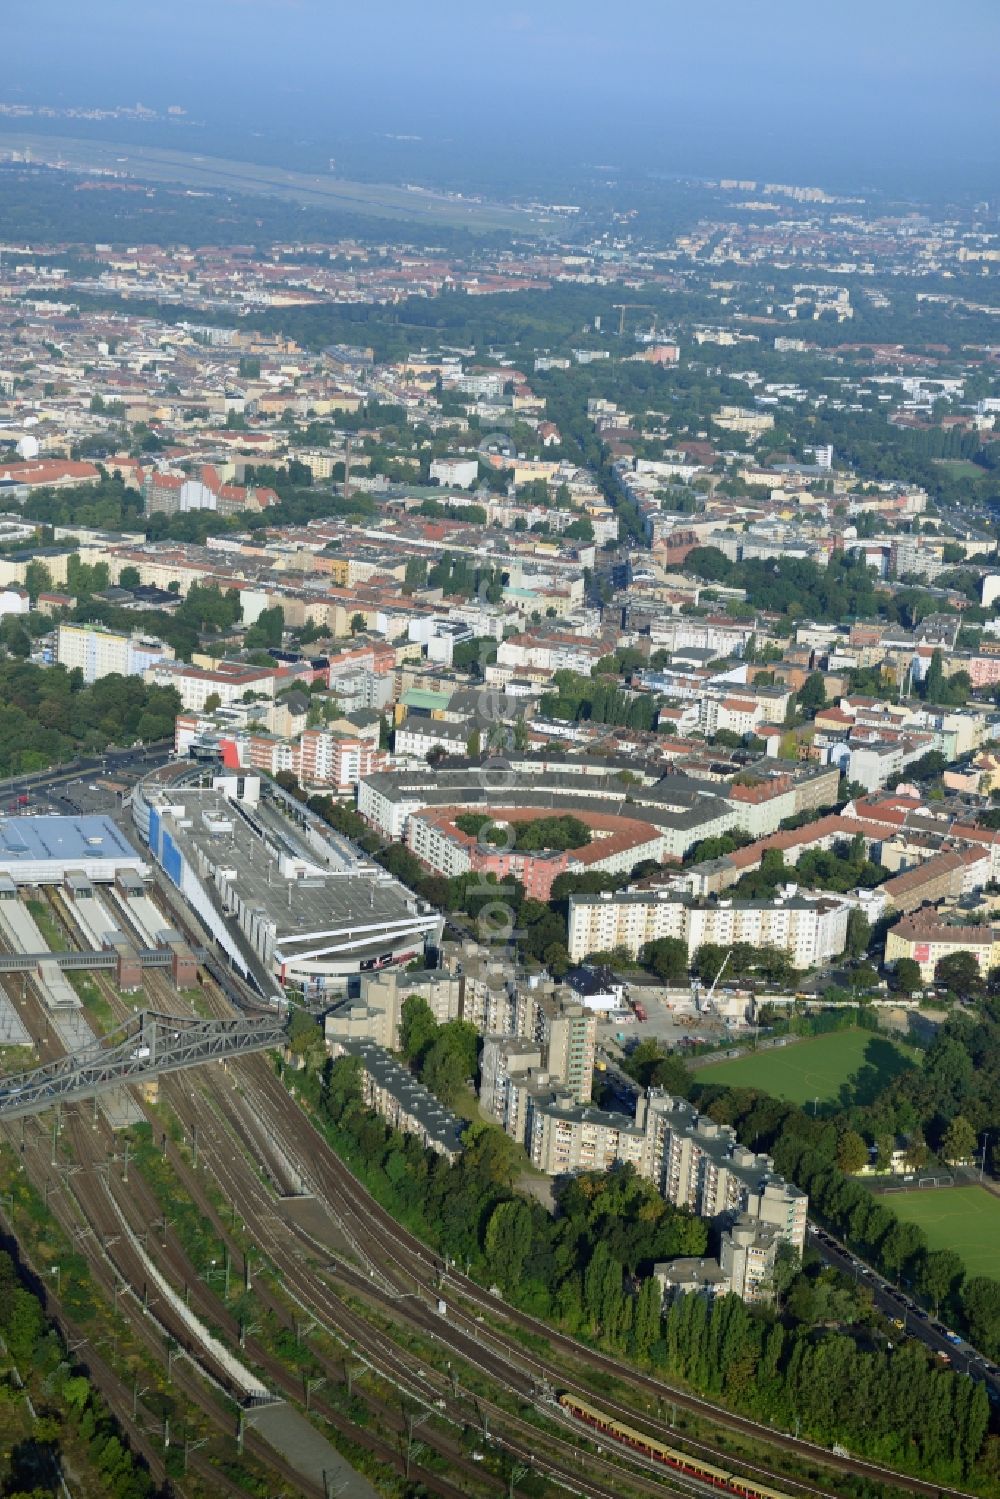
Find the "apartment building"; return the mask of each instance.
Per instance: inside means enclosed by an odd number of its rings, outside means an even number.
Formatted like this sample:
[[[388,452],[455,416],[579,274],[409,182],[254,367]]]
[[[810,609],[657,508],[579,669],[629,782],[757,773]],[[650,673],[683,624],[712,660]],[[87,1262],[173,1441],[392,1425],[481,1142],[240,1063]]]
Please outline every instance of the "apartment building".
[[[844,952],[850,905],[834,896],[807,898],[793,894],[795,887],[785,887],[785,892],[770,900],[736,900],[698,901],[672,890],[630,891],[569,898],[569,955],[577,963],[592,953],[612,951],[620,946],[636,957],[647,942],[673,936],[685,941],[691,958],[702,944],[771,946],[786,952],[795,968],[806,969]]]
[[[808,1199],[805,1193],[776,1174],[771,1158],[754,1153],[739,1142],[733,1129],[698,1114],[689,1102],[652,1089],[637,1105],[636,1123],[644,1127],[647,1142],[643,1174],[650,1178],[668,1201],[708,1218],[744,1214],[761,1223],[771,1225],[782,1239],[801,1251],[805,1239]]]
[[[517,1084],[524,1078],[541,1071],[543,1050],[538,1043],[500,1035],[486,1035],[480,1059],[479,1097],[481,1106],[513,1139],[524,1141],[528,1121],[525,1111],[527,1099],[526,1088]]]
[[[745,1214],[733,1227],[723,1232],[720,1245],[720,1267],[728,1282],[732,1292],[751,1304],[770,1301],[773,1295],[773,1279],[777,1253],[782,1237],[777,1227],[769,1223],[757,1221]]]
[[[402,974],[397,968],[385,968],[381,973],[361,975],[360,1005],[372,1018],[372,1036],[385,1036],[383,1044],[393,1051],[399,1051],[399,1023],[402,1018],[403,1002],[415,993],[426,1003],[439,1026],[459,1018],[462,1008],[463,978],[434,967]],[[338,1008],[327,1019],[327,1040],[358,1033],[358,1017],[354,1012],[354,1007],[349,1004]]]
[[[441,486],[468,489],[477,483],[479,473],[479,459],[474,457],[467,459],[451,457],[432,460],[429,471],[431,481]]]
[[[512,974],[510,963],[471,943],[463,946],[445,943],[442,957],[449,971],[460,974],[463,981],[461,1018],[473,1024],[482,1035],[531,1039],[534,1034],[535,1001],[529,986]]]
[[[534,1166],[550,1175],[559,1176],[571,1172],[606,1171],[616,1164],[629,1163],[641,1172],[646,1146],[644,1130],[628,1116],[577,1104],[569,1091],[555,1091],[541,1083],[530,1091],[526,1109],[527,1125],[525,1144]]]
[[[510,637],[500,644],[497,655],[497,664],[518,669],[534,667],[554,672],[562,668],[590,677],[593,666],[606,653],[606,646],[600,642],[588,641],[578,636],[554,632],[546,635],[533,635],[526,633]]]
[[[989,859],[982,851],[973,849],[944,849],[910,868],[906,868],[883,885],[879,892],[890,907],[905,914],[922,906],[934,904],[949,898],[955,898],[986,883],[989,878]]]
[[[178,514],[198,510],[211,510],[223,515],[232,515],[247,511],[262,511],[279,503],[279,497],[272,488],[243,486],[226,483],[213,466],[204,466],[197,477],[163,471],[154,471],[147,475],[142,484],[146,513]]]
[[[367,738],[339,734],[328,729],[306,729],[297,742],[293,768],[300,782],[306,786],[332,787],[343,790],[357,785],[362,777],[387,768],[390,757]]]
[[[68,670],[81,669],[84,682],[89,684],[108,675],[141,676],[161,662],[174,661],[174,648],[157,639],[137,633],[118,632],[93,624],[60,623],[57,632],[56,661]]]
[[[751,784],[734,783],[729,796],[735,808],[737,826],[753,838],[765,836],[777,830],[783,820],[794,815],[796,808],[796,787],[792,776],[786,774],[755,781]]]
[[[219,706],[226,707],[245,699],[248,694],[273,699],[276,689],[296,678],[296,668],[288,666],[260,667],[241,662],[221,661],[210,669],[183,662],[163,660],[148,667],[143,674],[147,683],[174,688],[178,692],[184,710],[201,713],[210,699],[217,699]]]
[[[366,1105],[374,1110],[393,1128],[417,1137],[423,1145],[453,1163],[461,1153],[465,1122],[445,1108],[412,1073],[373,1041],[344,1039],[331,1042],[333,1057],[347,1056],[357,1059],[361,1065],[362,1096]]]
[[[773,1278],[780,1236],[774,1225],[758,1223],[747,1215],[742,1215],[733,1226],[721,1231],[719,1259],[686,1257],[655,1264],[653,1273],[660,1284],[665,1298],[675,1293],[700,1294],[711,1296],[733,1294],[750,1304],[769,1302],[773,1297]]]
[[[954,927],[941,921],[930,909],[925,913],[919,911],[905,917],[887,932],[885,959],[886,965],[891,966],[901,958],[910,958],[918,963],[922,980],[926,983],[933,981],[936,964],[942,959],[956,953],[968,953],[975,959],[983,976],[1000,963],[1000,928],[989,926]]]
[[[439,749],[450,755],[465,756],[471,726],[427,718],[409,717],[398,725],[395,731],[393,743],[396,756],[402,758],[424,759],[431,751]]]
[[[550,1002],[539,1004],[536,1035],[544,1050],[547,1070],[551,1078],[570,1093],[577,1103],[588,1104],[592,1096],[593,1073],[596,1056],[598,1012],[580,1004],[556,1003]]]

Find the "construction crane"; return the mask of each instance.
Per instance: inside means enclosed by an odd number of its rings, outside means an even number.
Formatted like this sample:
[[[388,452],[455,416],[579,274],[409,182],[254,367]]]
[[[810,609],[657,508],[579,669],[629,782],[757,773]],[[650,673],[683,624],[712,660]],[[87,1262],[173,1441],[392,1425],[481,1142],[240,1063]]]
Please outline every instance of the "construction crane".
[[[732,955],[732,947],[727,952],[712,984],[706,996],[706,1002],[711,1003],[716,988],[729,962]]]
[[[732,956],[732,947],[727,952],[711,985],[705,993],[701,996],[698,978],[692,979],[692,997],[697,1010],[704,1012],[711,1006],[716,988]]]
[[[657,316],[655,311],[651,304],[642,304],[632,302],[623,304],[613,304],[614,309],[620,311],[618,332],[621,337],[624,333],[625,312],[630,309],[649,310],[653,312],[652,325],[652,330],[655,334],[656,328]]]

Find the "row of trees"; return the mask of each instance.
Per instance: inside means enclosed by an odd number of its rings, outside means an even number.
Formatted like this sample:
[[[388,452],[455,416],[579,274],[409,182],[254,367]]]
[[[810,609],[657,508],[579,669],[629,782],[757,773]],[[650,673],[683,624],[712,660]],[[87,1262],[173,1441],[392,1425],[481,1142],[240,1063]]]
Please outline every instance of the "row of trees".
[[[868,1332],[847,1288],[838,1287],[835,1275],[800,1276],[787,1297],[785,1322],[757,1314],[734,1295],[713,1300],[690,1294],[672,1301],[664,1318],[661,1359],[666,1369],[703,1392],[785,1430],[799,1427],[825,1446],[839,1443],[880,1462],[944,1480],[969,1477],[981,1456],[989,1425],[989,1405],[984,1387],[937,1366],[919,1345],[911,1341],[894,1350]],[[820,1333],[816,1323],[831,1320],[834,1326]],[[796,1308],[804,1313],[804,1321],[793,1320]]]

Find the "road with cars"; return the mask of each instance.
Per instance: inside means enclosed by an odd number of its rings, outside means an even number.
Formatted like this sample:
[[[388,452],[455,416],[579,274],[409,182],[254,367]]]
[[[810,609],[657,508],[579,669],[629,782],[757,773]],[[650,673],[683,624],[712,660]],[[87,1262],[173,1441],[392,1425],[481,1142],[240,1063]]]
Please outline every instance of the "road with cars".
[[[96,783],[108,776],[130,785],[153,769],[173,758],[173,741],[161,741],[154,744],[109,750],[103,754],[79,757],[70,762],[42,771],[0,780],[0,809],[23,813],[49,810],[56,813],[97,814],[108,811],[109,789]]]
[[[869,1287],[876,1307],[893,1325],[902,1337],[917,1338],[932,1352],[956,1370],[986,1384],[991,1403],[1000,1404],[1000,1369],[966,1341],[945,1326],[903,1289],[884,1279],[823,1228],[810,1222],[807,1229],[809,1246],[816,1250],[825,1263]]]

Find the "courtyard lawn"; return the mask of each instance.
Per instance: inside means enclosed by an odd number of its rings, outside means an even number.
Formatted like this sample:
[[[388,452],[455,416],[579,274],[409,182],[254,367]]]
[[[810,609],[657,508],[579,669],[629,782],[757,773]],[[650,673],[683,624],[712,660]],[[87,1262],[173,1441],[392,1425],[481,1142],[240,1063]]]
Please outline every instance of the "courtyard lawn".
[[[879,1199],[901,1219],[915,1224],[924,1230],[930,1249],[951,1249],[960,1255],[970,1276],[995,1276],[997,1269],[997,1246],[1000,1241],[1000,1199],[983,1187],[973,1186],[912,1189],[887,1193]]]
[[[788,1042],[785,1046],[761,1049],[740,1058],[699,1066],[695,1075],[700,1083],[757,1088],[772,1095],[819,1111],[870,1101],[896,1075],[913,1064],[910,1049],[880,1034],[856,1028]]]

